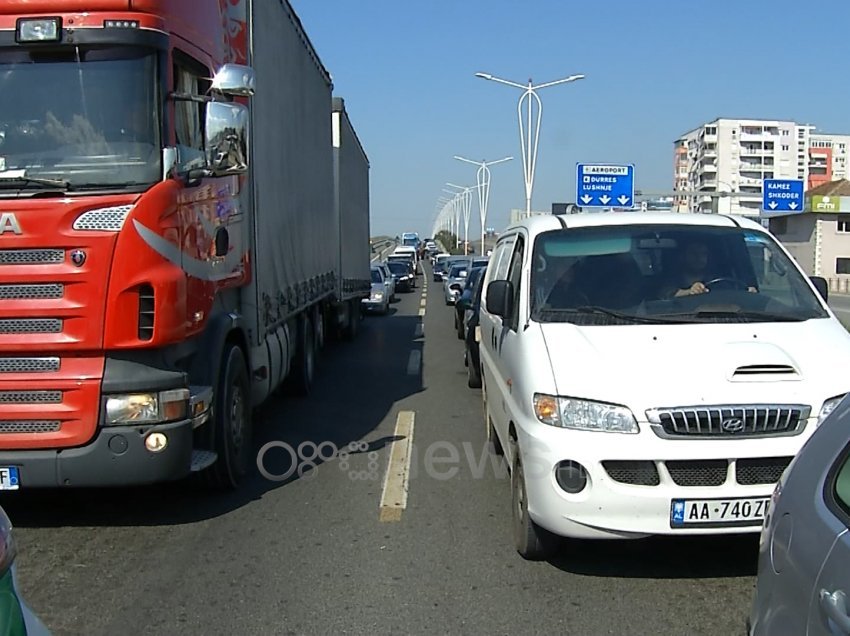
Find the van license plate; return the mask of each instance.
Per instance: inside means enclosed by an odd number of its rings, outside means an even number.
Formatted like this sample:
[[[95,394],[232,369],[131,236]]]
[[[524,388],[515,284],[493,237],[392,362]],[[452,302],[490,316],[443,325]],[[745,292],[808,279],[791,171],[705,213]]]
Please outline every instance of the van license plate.
[[[671,505],[670,528],[679,528],[700,526],[705,527],[740,526],[759,525],[763,523],[769,509],[770,497],[756,497],[752,498],[716,499],[673,499]]]
[[[18,468],[13,466],[14,467],[0,467],[0,490],[17,490],[20,486],[19,473]]]

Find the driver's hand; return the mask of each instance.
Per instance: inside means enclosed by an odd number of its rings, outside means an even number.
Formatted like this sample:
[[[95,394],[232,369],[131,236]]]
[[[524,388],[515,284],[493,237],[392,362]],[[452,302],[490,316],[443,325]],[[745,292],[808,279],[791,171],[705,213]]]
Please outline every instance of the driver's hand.
[[[750,293],[758,293],[758,289],[756,287],[750,286],[746,290]]]
[[[701,282],[697,280],[689,289],[689,293],[694,295],[706,293],[710,290]]]

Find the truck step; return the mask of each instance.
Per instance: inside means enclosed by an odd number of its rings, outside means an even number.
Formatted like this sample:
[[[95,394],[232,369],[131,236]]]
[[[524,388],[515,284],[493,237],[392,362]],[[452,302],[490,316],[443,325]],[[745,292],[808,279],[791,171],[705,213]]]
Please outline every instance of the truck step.
[[[192,453],[190,472],[199,472],[211,466],[217,459],[217,453],[209,450],[193,450]]]

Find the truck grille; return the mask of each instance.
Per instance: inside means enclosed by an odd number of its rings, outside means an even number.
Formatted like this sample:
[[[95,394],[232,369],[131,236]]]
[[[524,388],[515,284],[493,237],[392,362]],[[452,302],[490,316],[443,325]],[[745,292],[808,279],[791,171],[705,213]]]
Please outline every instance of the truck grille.
[[[651,461],[605,461],[601,463],[612,480],[622,483],[631,485],[652,486],[656,486],[660,484],[659,474],[655,463]]]
[[[64,262],[65,258],[65,254],[64,250],[58,249],[7,249],[5,250],[0,250],[0,265],[16,265],[39,264],[60,264]]]
[[[138,319],[138,338],[144,341],[153,339],[155,314],[155,299],[153,287],[149,284],[144,284],[139,286],[138,291],[139,312]]]
[[[61,425],[61,421],[33,420],[11,420],[7,421],[0,421],[0,434],[14,434],[37,433],[50,433],[59,432]]]
[[[41,372],[54,372],[60,370],[60,359],[57,357],[34,357],[30,358],[20,357],[6,357],[0,359],[0,373],[18,373]]]
[[[801,405],[730,405],[726,406],[662,408],[648,411],[647,416],[656,434],[662,437],[686,438],[701,437],[706,438],[780,436],[793,435],[800,431],[810,414],[810,407]]]
[[[0,404],[57,404],[62,402],[62,391],[47,390],[41,391],[36,390],[34,391],[0,391]]]
[[[60,283],[51,283],[47,284],[12,284],[0,285],[0,300],[28,300],[59,299],[63,297],[64,293],[64,285]]]
[[[63,321],[60,319],[36,318],[32,319],[16,318],[18,319],[0,319],[0,335],[19,334],[53,334],[62,332]]]

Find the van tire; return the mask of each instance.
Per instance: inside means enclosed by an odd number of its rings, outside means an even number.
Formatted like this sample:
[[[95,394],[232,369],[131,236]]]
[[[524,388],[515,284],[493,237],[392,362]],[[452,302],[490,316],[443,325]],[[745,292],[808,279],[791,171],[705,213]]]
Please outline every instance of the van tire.
[[[551,557],[556,552],[559,541],[558,537],[537,525],[528,515],[527,496],[523,466],[520,458],[519,448],[515,447],[514,451],[513,467],[511,473],[512,515],[512,525],[514,541],[517,552],[526,560],[535,561],[545,560]]]

